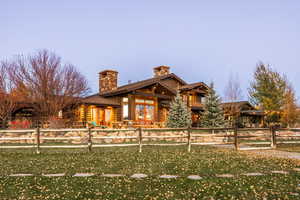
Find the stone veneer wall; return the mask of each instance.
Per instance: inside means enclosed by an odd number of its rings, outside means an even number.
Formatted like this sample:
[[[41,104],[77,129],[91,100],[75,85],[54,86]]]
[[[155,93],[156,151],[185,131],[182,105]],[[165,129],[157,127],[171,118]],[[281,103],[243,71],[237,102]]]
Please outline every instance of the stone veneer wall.
[[[117,71],[109,70],[105,70],[107,71],[100,72],[99,75],[99,91],[100,93],[105,92],[111,91],[117,89],[118,76],[118,72]]]
[[[166,66],[161,66],[157,67],[153,69],[154,71],[154,77],[157,77],[169,74],[170,72],[170,67]]]
[[[50,143],[61,143],[82,144],[86,144],[88,141],[88,132],[70,131],[68,132],[41,132],[40,140],[41,144]],[[104,131],[99,130],[97,131],[92,131],[92,142],[95,143],[109,144],[116,143],[136,143],[138,142],[137,138],[123,139],[111,139],[113,138],[99,139],[93,137],[110,136],[132,136],[137,137],[139,132],[135,130],[117,131],[104,132]],[[0,133],[0,138],[29,138],[25,140],[12,140],[6,141],[0,140],[0,143],[9,143],[13,144],[20,143],[34,144],[36,141],[36,133],[29,132],[27,133]],[[241,143],[244,140],[261,140],[270,141],[270,131],[247,131],[245,132],[239,133],[239,136],[257,136],[258,133],[261,136],[254,138],[247,138],[239,139]],[[186,135],[186,131],[143,131],[141,136],[179,136]],[[233,141],[233,137],[230,138],[226,137],[203,137],[193,138],[191,142],[222,142]],[[148,143],[151,141],[155,143],[163,141],[172,142],[187,142],[187,138],[143,138],[143,142]],[[276,133],[287,137],[283,138],[280,138],[280,140],[296,140],[300,137],[295,137],[296,132],[290,132],[287,131],[283,132]],[[81,137],[77,138],[68,140],[59,140],[59,138],[68,138],[71,137]],[[43,140],[43,137],[53,138],[53,140]],[[212,132],[200,132],[203,134],[209,134]],[[226,134],[233,134],[231,131]],[[193,132],[192,134],[197,134],[197,132]],[[225,134],[224,132],[219,134]]]
[[[83,144],[87,143],[88,139],[88,132],[70,131],[68,132],[41,132],[40,139],[41,144],[46,143],[62,143]],[[131,136],[138,137],[138,131],[134,130],[118,131],[113,131],[105,132],[100,130],[96,131],[92,130],[91,135],[92,133],[92,143],[102,143],[106,144],[117,143],[137,143],[139,139],[135,138],[111,138],[99,139],[95,137],[108,136]],[[21,143],[34,144],[36,141],[36,132],[31,133],[29,132],[27,133],[0,133],[0,138],[29,138],[26,140],[12,140],[6,141],[0,140],[0,143]],[[142,136],[185,136],[187,135],[186,131],[144,131],[143,129]],[[187,142],[187,138],[147,138],[143,137],[143,142],[148,143],[151,141],[154,143],[165,141],[168,142]],[[193,139],[192,142],[219,142],[224,141],[228,138],[220,137],[205,137],[201,138]],[[81,137],[79,138],[72,139],[66,140],[60,140],[60,138],[69,138],[71,137]],[[44,140],[42,137],[53,138],[53,140]]]

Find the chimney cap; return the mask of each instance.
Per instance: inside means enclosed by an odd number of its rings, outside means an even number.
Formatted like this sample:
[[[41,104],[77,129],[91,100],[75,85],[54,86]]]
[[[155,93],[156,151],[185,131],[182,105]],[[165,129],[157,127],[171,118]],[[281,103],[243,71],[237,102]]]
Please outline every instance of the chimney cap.
[[[170,67],[165,65],[161,65],[161,66],[154,67],[154,70],[158,70],[163,68],[168,69],[170,69]]]
[[[108,72],[118,73],[118,71],[109,69],[99,72],[99,74],[104,74]]]

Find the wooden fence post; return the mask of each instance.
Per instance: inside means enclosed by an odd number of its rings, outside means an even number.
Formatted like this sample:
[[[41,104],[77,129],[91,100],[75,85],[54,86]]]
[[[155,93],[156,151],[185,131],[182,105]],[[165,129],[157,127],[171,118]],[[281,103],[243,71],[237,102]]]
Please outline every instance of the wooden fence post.
[[[140,126],[138,129],[138,135],[139,149],[140,154],[142,151],[142,129]]]
[[[238,141],[239,143],[238,138],[238,129],[236,125],[234,128],[234,140],[235,150],[239,150],[239,144]]]
[[[270,127],[271,137],[271,148],[275,149],[277,145],[276,140],[276,128],[273,126]]]
[[[188,136],[187,134],[188,144],[188,152],[192,151],[191,150],[191,129],[189,126],[187,130]]]
[[[88,131],[88,151],[91,152],[92,150],[92,140],[91,129],[89,126]]]
[[[36,153],[39,154],[40,154],[40,130],[39,125],[36,129]]]

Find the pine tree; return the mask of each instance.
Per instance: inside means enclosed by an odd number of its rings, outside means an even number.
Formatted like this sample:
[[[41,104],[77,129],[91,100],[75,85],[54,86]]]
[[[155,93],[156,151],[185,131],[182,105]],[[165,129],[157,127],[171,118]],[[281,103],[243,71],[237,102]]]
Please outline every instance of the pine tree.
[[[249,90],[250,102],[266,112],[266,121],[269,123],[279,123],[281,116],[285,98],[285,94],[287,83],[285,76],[275,71],[268,65],[262,64],[264,63],[259,63],[256,68],[254,75],[254,80],[251,84]]]
[[[181,97],[179,92],[177,92],[177,94],[175,98],[171,103],[170,108],[167,119],[167,127],[172,128],[185,128],[190,127],[192,123],[191,114],[191,113],[186,104]]]
[[[210,128],[220,127],[224,127],[226,124],[224,118],[223,111],[220,105],[221,101],[219,96],[217,95],[215,89],[214,91],[214,86],[212,82],[210,85],[210,89],[208,90],[208,94],[205,101],[204,108],[205,110],[201,118],[201,122],[200,123],[201,127]]]

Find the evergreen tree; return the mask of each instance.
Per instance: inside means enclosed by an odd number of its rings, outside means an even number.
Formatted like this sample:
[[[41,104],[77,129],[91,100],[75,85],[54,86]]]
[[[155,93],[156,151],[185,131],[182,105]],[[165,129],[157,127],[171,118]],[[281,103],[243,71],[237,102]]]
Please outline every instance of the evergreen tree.
[[[191,113],[185,102],[183,100],[178,91],[177,94],[175,98],[171,103],[170,108],[167,119],[167,127],[172,128],[185,128],[190,127],[192,123],[191,114]]]
[[[219,96],[217,95],[215,89],[214,91],[214,86],[212,82],[208,91],[208,93],[204,106],[205,111],[201,117],[201,121],[200,123],[201,127],[210,128],[220,127],[224,127],[226,123],[225,123],[223,111],[220,105],[221,101]]]
[[[267,115],[265,120],[269,123],[274,123],[279,122],[282,113],[282,109],[284,104],[285,95],[287,84],[286,78],[268,66],[262,63],[259,63],[256,68],[254,75],[254,80],[251,84],[249,91],[250,99],[251,103],[252,103],[265,111]]]

